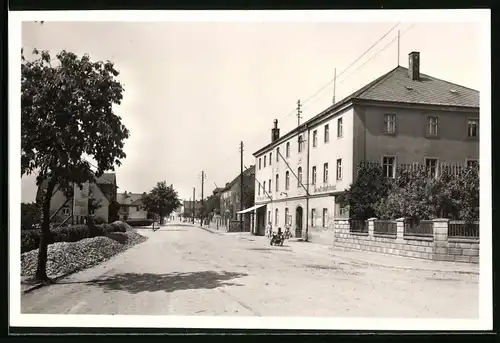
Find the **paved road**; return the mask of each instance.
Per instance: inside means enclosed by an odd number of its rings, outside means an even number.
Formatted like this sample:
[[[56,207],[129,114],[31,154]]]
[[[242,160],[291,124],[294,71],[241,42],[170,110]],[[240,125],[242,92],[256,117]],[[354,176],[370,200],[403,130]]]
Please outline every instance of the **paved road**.
[[[331,256],[313,248],[313,243],[288,242],[282,247],[270,247],[266,238],[239,234],[220,235],[208,232],[197,227],[176,225],[165,227],[155,232],[144,230],[139,232],[150,237],[148,241],[132,248],[99,266],[76,274],[53,285],[22,296],[21,305],[23,313],[84,314],[148,314],[254,316],[342,316],[428,318],[436,317],[457,318],[478,318],[478,275],[466,273],[442,272],[383,267],[337,256]]]

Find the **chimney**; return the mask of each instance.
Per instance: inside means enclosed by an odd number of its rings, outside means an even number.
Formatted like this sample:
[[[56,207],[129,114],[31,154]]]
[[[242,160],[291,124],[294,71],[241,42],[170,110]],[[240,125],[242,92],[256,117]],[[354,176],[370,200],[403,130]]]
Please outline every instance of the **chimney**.
[[[408,71],[410,79],[414,80],[418,80],[420,79],[420,75],[419,71],[420,63],[419,64],[420,58],[420,53],[418,52],[411,52],[409,55],[409,66]]]
[[[274,121],[274,128],[270,131],[272,131],[272,137],[271,142],[273,142],[280,138],[280,131],[278,127],[278,121],[276,118]]]

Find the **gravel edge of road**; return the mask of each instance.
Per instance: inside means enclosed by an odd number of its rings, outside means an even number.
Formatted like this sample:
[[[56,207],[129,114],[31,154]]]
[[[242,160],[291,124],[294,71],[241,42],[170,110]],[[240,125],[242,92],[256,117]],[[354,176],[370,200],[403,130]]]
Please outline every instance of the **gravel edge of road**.
[[[133,247],[141,244],[148,240],[148,236],[144,236],[137,232],[136,228],[128,228],[126,232],[132,232],[137,236],[137,235],[141,237],[140,240],[130,243],[124,244],[122,248],[116,251],[116,253],[101,261],[93,265],[90,265],[85,268],[77,270],[73,270],[69,272],[52,277],[49,282],[38,282],[34,283],[25,289],[21,289],[22,294],[27,294],[43,287],[48,286],[55,283],[60,280],[65,278],[73,274],[98,266],[123,253],[129,249]],[[21,288],[22,288],[23,282],[21,278]]]

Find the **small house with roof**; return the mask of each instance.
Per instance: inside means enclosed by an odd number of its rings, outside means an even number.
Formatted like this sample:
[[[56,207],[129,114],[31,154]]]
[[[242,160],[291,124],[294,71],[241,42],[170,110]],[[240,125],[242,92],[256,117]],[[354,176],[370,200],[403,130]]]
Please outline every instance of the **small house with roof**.
[[[147,219],[147,211],[143,209],[142,197],[144,193],[133,193],[125,191],[117,195],[117,202],[121,205],[118,214],[120,220],[145,219]]]

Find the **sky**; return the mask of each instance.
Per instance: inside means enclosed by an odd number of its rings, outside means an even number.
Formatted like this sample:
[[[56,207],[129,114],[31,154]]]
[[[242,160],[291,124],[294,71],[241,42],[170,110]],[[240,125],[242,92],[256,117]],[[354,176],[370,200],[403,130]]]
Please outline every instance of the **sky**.
[[[64,49],[80,55],[87,54],[94,60],[111,60],[120,72],[118,78],[125,88],[123,103],[114,110],[132,134],[125,144],[126,158],[116,172],[119,191],[139,193],[150,191],[159,180],[173,185],[182,199],[189,200],[195,186],[197,199],[201,198],[201,172],[206,174],[204,192],[205,198],[217,186],[221,187],[236,177],[240,170],[239,143],[244,142],[244,165],[249,166],[255,163],[253,153],[270,142],[273,120],[278,119],[282,136],[298,123],[294,112],[298,98],[303,102],[302,123],[332,105],[334,71],[337,70],[336,99],[340,100],[398,65],[398,29],[400,33],[399,64],[408,67],[408,54],[412,51],[420,51],[421,73],[480,90],[480,26],[472,23],[417,23],[403,22],[346,71],[349,66],[399,22],[386,23],[266,22],[50,22],[38,23],[26,22],[22,24],[22,45],[27,52],[35,48],[47,50],[54,54]],[[22,177],[22,202],[33,202],[36,192],[35,175]]]

